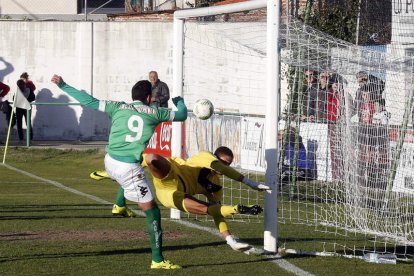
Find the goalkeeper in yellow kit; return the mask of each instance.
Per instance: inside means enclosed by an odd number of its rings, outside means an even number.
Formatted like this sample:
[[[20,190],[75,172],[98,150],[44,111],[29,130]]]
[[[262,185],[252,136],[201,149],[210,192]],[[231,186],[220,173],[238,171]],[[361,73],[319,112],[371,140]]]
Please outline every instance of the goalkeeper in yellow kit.
[[[234,158],[233,153],[229,148],[223,146],[216,149],[215,153],[207,152],[202,152],[185,160],[177,157],[165,158],[156,154],[150,154],[144,155],[143,167],[147,166],[153,176],[153,184],[155,188],[156,195],[161,204],[169,208],[175,208],[188,213],[212,216],[217,227],[229,246],[233,249],[242,251],[250,248],[250,245],[236,240],[229,230],[225,218],[237,214],[247,214],[256,215],[263,211],[259,205],[248,206],[240,205],[233,206],[221,205],[223,195],[222,188],[220,184],[220,176],[224,175],[234,180],[242,182],[254,189],[262,191],[271,189],[268,186],[255,182],[244,176],[230,166]],[[208,202],[201,201],[192,196],[199,194],[207,196]]]

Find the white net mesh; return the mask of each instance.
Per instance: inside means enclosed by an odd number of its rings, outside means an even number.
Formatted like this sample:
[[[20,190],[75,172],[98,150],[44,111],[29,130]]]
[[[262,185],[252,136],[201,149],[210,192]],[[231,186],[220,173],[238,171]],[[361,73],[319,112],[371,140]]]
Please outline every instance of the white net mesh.
[[[407,137],[413,134],[411,117],[413,98],[412,59],[393,55],[385,48],[381,51],[357,46],[340,41],[316,31],[296,21],[290,21],[284,32],[284,53],[282,62],[291,66],[289,82],[292,88],[285,114],[288,122],[282,150],[290,153],[290,171],[300,172],[312,170],[311,177],[317,179],[311,183],[299,181],[300,176],[287,175],[281,185],[280,216],[284,221],[295,221],[316,227],[317,230],[345,238],[323,243],[326,251],[342,249],[345,254],[374,250],[406,255],[406,249],[397,249],[397,245],[412,246],[414,225],[412,212],[414,208],[411,165],[414,147]],[[301,154],[301,147],[306,147],[307,156]],[[305,212],[308,208],[313,209],[313,214]],[[353,233],[352,243],[347,240]]]
[[[359,255],[365,252],[393,252],[401,258],[410,258],[414,255],[410,248],[414,241],[414,188],[412,171],[414,151],[412,121],[413,85],[412,76],[413,59],[394,55],[390,47],[375,48],[356,46],[333,38],[292,19],[284,18],[281,27],[281,107],[284,126],[280,124],[280,185],[279,202],[280,242],[282,246],[299,250],[324,252],[334,254]],[[191,117],[186,124],[186,152],[189,156],[201,150],[213,151],[217,146],[226,145],[236,153],[234,166],[248,173],[251,178],[262,181],[265,169],[264,156],[264,129],[266,58],[266,24],[258,20],[246,22],[187,22],[185,26],[184,61],[184,97],[189,107],[199,98],[207,98],[215,104],[216,114],[209,121],[201,121]],[[261,196],[238,183],[225,180],[224,204],[262,204]],[[245,216],[236,219],[246,220]]]
[[[204,150],[213,152],[219,146],[227,146],[233,150],[235,157],[232,166],[254,180],[263,180],[264,166],[263,159],[264,155],[263,134],[264,110],[266,102],[264,93],[265,73],[265,41],[263,37],[265,30],[265,23],[255,24],[250,22],[225,24],[210,22],[187,22],[185,26],[184,69],[184,97],[190,109],[198,99],[207,98],[214,104],[215,114],[210,120],[202,121],[193,116],[186,120],[186,155],[190,156]],[[223,204],[235,205],[239,204],[259,204],[263,206],[263,201],[259,194],[242,183],[223,178],[224,192]],[[260,221],[260,217],[241,215],[233,219],[248,221]]]

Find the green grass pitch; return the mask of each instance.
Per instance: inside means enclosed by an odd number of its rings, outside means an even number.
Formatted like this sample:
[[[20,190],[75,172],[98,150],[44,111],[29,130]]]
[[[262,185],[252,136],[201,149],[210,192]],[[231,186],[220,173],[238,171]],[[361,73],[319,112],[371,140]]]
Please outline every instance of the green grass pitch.
[[[33,175],[27,175],[0,165],[0,275],[166,275],[172,274],[189,275],[290,275],[294,274],[281,268],[277,259],[273,257],[249,255],[231,250],[221,238],[208,232],[185,226],[169,219],[169,210],[162,208],[164,237],[164,253],[165,257],[185,267],[180,271],[151,271],[149,267],[150,263],[150,250],[143,217],[121,218],[112,216],[111,209],[118,186],[110,180],[95,181],[89,178],[89,173],[94,170],[103,168],[103,152],[97,150],[79,151],[45,150],[18,148],[9,148],[6,164]],[[414,264],[382,265],[369,264],[360,260],[337,257],[310,257],[287,255],[283,259],[303,271],[316,275],[410,275],[414,269]],[[242,223],[230,220],[230,229],[242,239],[258,247],[262,247],[263,223]],[[306,234],[301,225],[291,226],[284,225],[282,233],[288,238]],[[190,218],[191,223],[213,228],[212,221],[201,221]],[[315,238],[312,233],[308,233],[310,239]]]

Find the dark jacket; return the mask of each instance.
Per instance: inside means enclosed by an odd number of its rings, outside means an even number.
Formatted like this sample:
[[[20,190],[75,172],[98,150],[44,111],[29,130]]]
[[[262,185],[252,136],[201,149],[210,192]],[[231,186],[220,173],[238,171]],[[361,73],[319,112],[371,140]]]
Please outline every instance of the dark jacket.
[[[169,88],[168,88],[167,84],[163,82],[158,79],[156,83],[152,88],[152,97],[155,98],[159,107],[168,107],[168,101],[170,98]]]

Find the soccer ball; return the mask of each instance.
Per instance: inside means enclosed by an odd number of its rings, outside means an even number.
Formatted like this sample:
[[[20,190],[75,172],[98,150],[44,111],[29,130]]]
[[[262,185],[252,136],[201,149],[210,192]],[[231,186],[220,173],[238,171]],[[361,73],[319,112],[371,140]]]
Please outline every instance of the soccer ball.
[[[198,118],[202,120],[205,120],[210,118],[214,112],[214,107],[212,103],[207,99],[199,99],[201,100],[197,100],[194,106],[193,111],[194,115]]]

